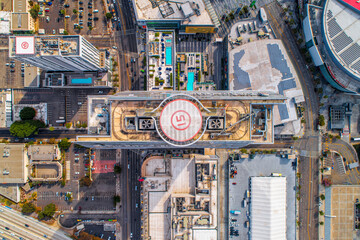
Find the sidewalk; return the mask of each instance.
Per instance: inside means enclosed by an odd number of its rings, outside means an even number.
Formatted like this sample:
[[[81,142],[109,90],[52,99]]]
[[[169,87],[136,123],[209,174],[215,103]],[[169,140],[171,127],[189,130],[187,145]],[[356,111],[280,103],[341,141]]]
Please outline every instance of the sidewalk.
[[[320,197],[322,194],[325,196],[325,188],[321,183],[322,173],[320,173],[319,176],[319,213],[320,213],[321,210],[324,214],[324,215],[321,215],[319,214],[319,223],[322,222],[324,222],[323,226],[319,224],[319,229],[318,227],[319,235],[319,240],[323,240],[325,238],[325,204],[326,198],[325,200],[321,200]],[[323,161],[319,161],[319,169],[321,169],[325,166],[322,166]]]

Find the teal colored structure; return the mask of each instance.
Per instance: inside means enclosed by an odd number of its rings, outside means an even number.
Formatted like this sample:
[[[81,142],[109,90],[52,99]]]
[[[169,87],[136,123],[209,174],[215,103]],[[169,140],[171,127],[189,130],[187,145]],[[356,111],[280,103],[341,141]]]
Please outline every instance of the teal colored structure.
[[[80,79],[71,79],[71,84],[92,84],[92,78],[80,78],[82,79],[78,78]]]
[[[188,72],[187,87],[186,86],[187,91],[193,91],[194,77],[194,72]]]
[[[167,44],[168,43],[171,43],[172,42],[171,39],[166,39]]]
[[[166,47],[166,65],[172,65],[172,47]]]

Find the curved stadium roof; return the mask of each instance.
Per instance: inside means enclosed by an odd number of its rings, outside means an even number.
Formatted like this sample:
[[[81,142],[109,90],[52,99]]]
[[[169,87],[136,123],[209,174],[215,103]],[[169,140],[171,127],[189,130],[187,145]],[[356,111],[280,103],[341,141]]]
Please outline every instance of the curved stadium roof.
[[[324,8],[323,25],[326,45],[330,50],[334,61],[353,77],[359,81],[360,81],[360,12],[360,3],[357,3],[357,0],[328,0],[325,4]]]

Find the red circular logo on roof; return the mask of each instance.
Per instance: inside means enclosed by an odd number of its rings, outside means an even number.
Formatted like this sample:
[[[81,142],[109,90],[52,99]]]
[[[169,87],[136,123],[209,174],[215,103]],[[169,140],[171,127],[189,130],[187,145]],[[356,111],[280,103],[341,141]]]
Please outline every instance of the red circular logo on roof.
[[[21,46],[23,49],[27,49],[29,47],[29,43],[27,42],[23,42],[22,44],[21,42]]]
[[[191,121],[191,117],[189,113],[183,110],[179,110],[175,112],[174,112],[172,116],[171,117],[171,125],[177,130],[182,131],[187,129],[190,125]]]

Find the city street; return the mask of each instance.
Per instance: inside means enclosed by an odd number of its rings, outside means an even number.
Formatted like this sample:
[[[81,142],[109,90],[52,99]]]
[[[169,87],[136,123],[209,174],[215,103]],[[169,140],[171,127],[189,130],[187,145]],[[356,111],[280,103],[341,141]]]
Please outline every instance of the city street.
[[[277,37],[283,41],[284,45],[287,50],[299,77],[302,87],[305,99],[305,110],[304,114],[306,123],[305,133],[304,137],[295,143],[295,148],[300,151],[300,158],[299,171],[301,175],[299,186],[301,184],[300,201],[299,211],[300,224],[299,239],[313,239],[318,237],[318,209],[315,207],[319,196],[318,181],[319,165],[318,160],[321,150],[321,140],[317,131],[317,122],[319,101],[317,96],[314,91],[314,86],[312,78],[305,62],[299,50],[296,40],[289,27],[283,20],[283,11],[280,5],[275,1],[265,6],[269,21]]]
[[[120,74],[120,91],[132,90],[136,90],[140,86],[139,81],[139,75],[135,76],[132,76],[133,73],[139,73],[139,61],[135,60],[138,59],[137,42],[137,28],[134,22],[134,15],[132,6],[130,6],[131,2],[127,0],[115,0],[114,2],[115,12],[118,17],[118,23],[115,22],[116,27],[117,31],[113,35],[119,55],[119,69],[121,69]],[[132,87],[133,82],[137,82],[136,86]],[[131,61],[132,57],[136,62]]]
[[[66,233],[59,229],[54,228],[44,224],[32,218],[24,216],[18,212],[14,210],[8,208],[1,205],[0,208],[0,226],[1,232],[10,232],[10,235],[13,236],[22,237],[28,239],[31,235],[31,239],[49,239],[60,240],[71,239]],[[9,230],[5,229],[6,226]]]
[[[121,164],[122,172],[118,181],[120,181],[121,195],[121,207],[119,215],[119,219],[121,227],[121,235],[117,235],[117,239],[129,239],[131,232],[134,239],[140,239],[141,230],[140,205],[140,183],[138,179],[140,175],[140,167],[141,161],[140,152],[133,151],[129,150],[121,150]],[[139,208],[136,208],[136,204],[138,204]]]

